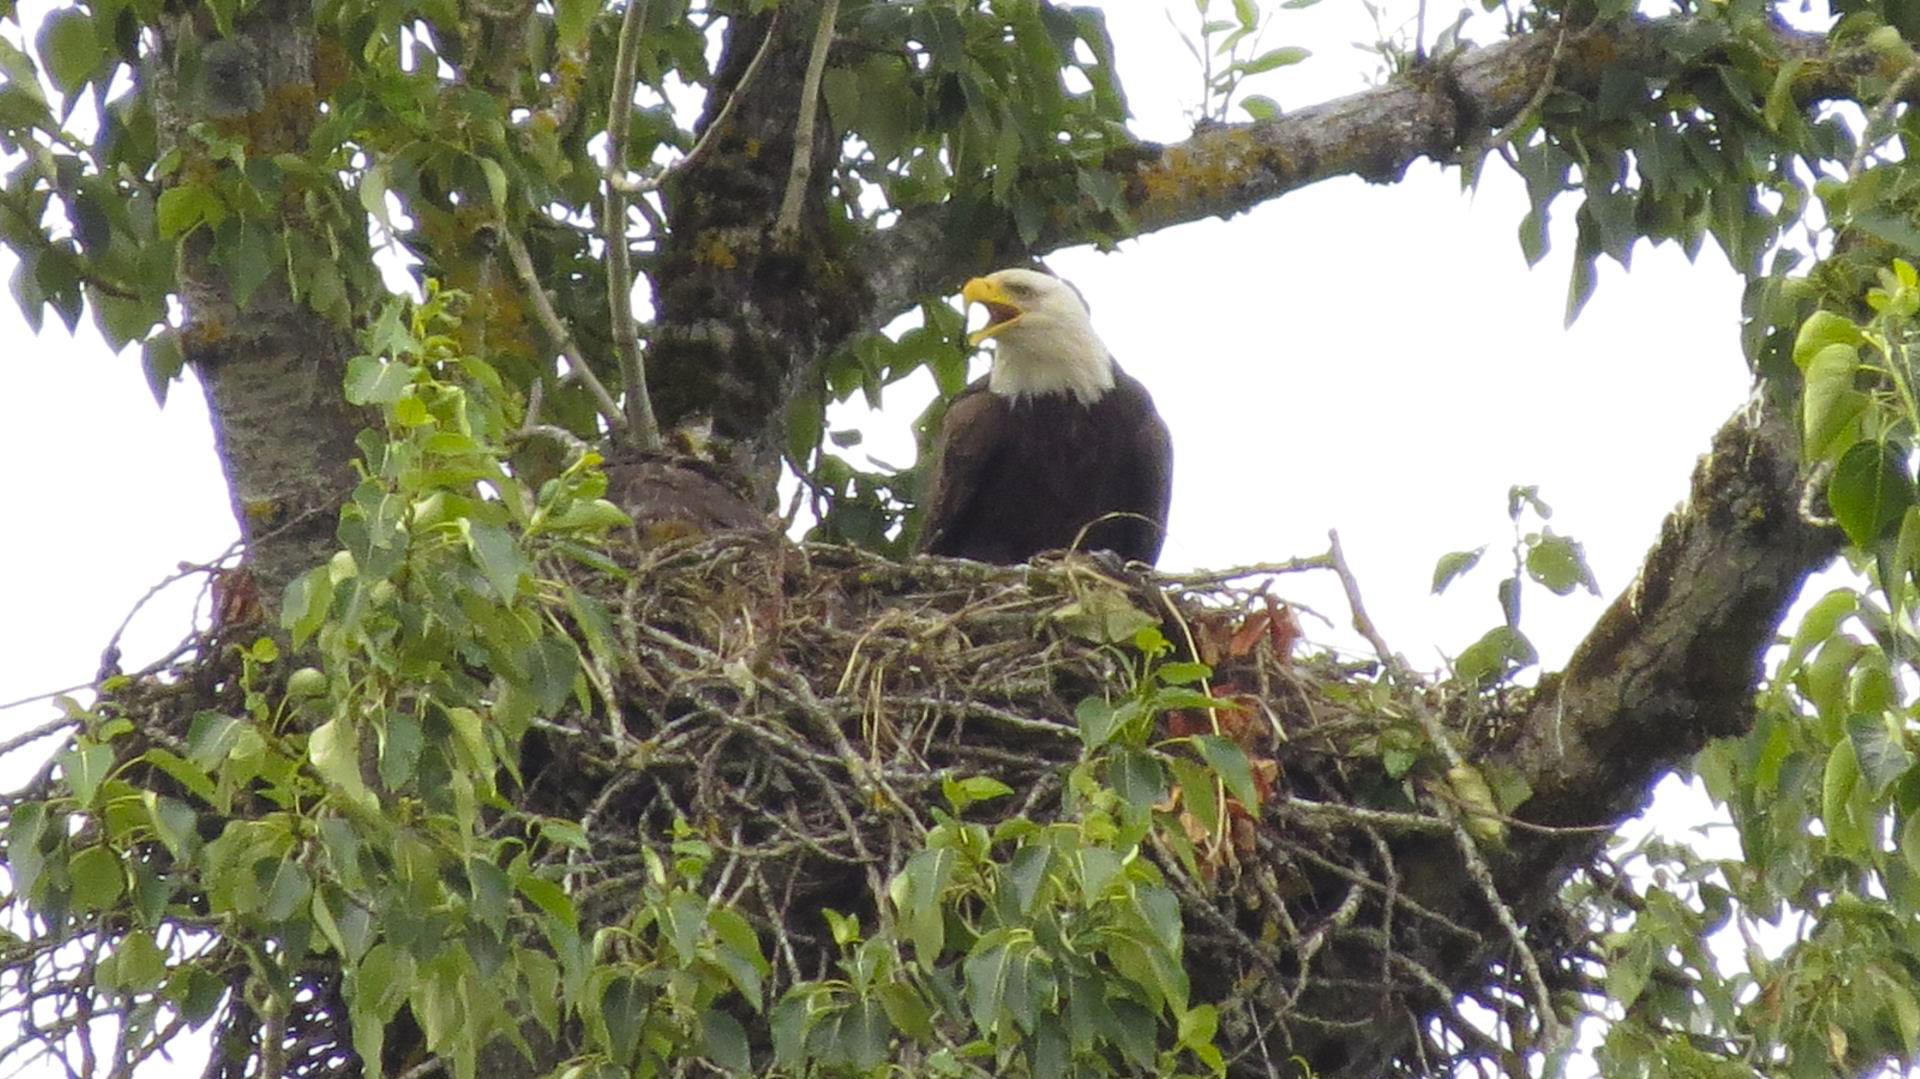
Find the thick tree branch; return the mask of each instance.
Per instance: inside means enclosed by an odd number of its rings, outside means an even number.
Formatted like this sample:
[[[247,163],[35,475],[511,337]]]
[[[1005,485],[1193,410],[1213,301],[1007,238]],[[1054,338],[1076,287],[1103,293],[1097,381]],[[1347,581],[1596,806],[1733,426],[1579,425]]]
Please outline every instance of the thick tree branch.
[[[1596,93],[1607,72],[1634,74],[1652,83],[1683,77],[1721,60],[1733,34],[1726,21],[1699,15],[1657,19],[1634,18],[1572,31],[1550,28],[1444,58],[1376,87],[1268,120],[1206,126],[1184,141],[1160,147],[1127,171],[1127,201],[1141,234],[1210,217],[1228,217],[1323,179],[1351,175],[1382,183],[1395,181],[1420,157],[1449,162],[1522,116],[1544,82],[1583,94]],[[857,261],[867,272],[872,304],[862,328],[881,326],[925,295],[949,292],[984,267],[978,207],[968,207],[970,228],[957,230],[951,207],[931,206],[906,212],[896,224],[866,236]],[[1783,61],[1806,60],[1794,76],[1794,97],[1803,104],[1852,96],[1856,77],[1868,73],[1897,76],[1901,64],[1861,44],[1831,46],[1826,36],[1775,26],[1763,30]],[[1069,228],[1045,234],[1029,250],[1008,219],[987,258],[1000,265],[1093,240],[1090,234]]]
[[[1635,582],[1603,615],[1561,674],[1543,680],[1536,703],[1508,747],[1491,761],[1525,778],[1535,794],[1514,811],[1521,822],[1557,830],[1516,829],[1503,856],[1491,859],[1496,891],[1522,919],[1537,915],[1554,899],[1572,868],[1590,861],[1610,830],[1580,831],[1577,826],[1618,824],[1643,807],[1655,782],[1714,738],[1747,731],[1765,651],[1806,577],[1835,558],[1842,542],[1839,530],[1810,523],[1798,512],[1802,483],[1794,410],[1764,388],[1716,433],[1711,451],[1695,469],[1690,499],[1667,519]],[[1400,857],[1408,897],[1488,934],[1480,949],[1412,957],[1456,990],[1473,983],[1511,943],[1458,888],[1457,853],[1432,843]],[[1306,1052],[1330,1076],[1375,1076],[1410,1033],[1400,1037],[1332,1038]]]

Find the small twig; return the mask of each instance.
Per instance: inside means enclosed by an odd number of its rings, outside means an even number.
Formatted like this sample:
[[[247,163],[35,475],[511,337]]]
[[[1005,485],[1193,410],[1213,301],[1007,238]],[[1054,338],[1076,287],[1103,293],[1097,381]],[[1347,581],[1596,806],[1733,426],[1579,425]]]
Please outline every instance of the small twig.
[[[1324,817],[1341,823],[1367,825],[1398,831],[1441,833],[1451,831],[1448,821],[1441,817],[1313,801],[1297,796],[1291,796],[1276,805],[1281,813],[1297,812],[1310,816]]]
[[[1296,558],[1280,562],[1250,564],[1221,570],[1187,573],[1153,572],[1152,579],[1157,583],[1191,588],[1222,584],[1250,576],[1299,572],[1310,570],[1334,568],[1334,563],[1328,553],[1313,556]]]
[[[1405,681],[1406,672],[1403,663],[1394,655],[1368,615],[1361,598],[1357,581],[1344,557],[1337,530],[1329,530],[1330,549],[1327,555],[1340,579],[1350,606],[1353,628],[1369,641],[1388,674],[1398,681]]]
[[[82,720],[71,716],[62,716],[26,730],[0,741],[0,758],[25,745],[58,732],[65,728],[80,724]],[[21,704],[41,698],[30,698],[15,704]],[[51,696],[64,691],[56,691],[42,696]],[[72,687],[77,689],[86,687]]]
[[[608,277],[608,295],[613,343],[625,395],[625,417],[634,444],[645,451],[657,451],[661,445],[660,432],[647,389],[644,357],[639,346],[632,307],[633,274],[626,235],[627,197],[617,184],[604,184],[602,226]],[[650,0],[628,0],[618,39],[607,122],[610,177],[624,175],[627,168],[629,120],[637,78],[637,55]]]
[[[1286,998],[1286,1005],[1290,1010],[1303,995],[1310,979],[1312,961],[1333,933],[1346,927],[1358,913],[1363,888],[1357,883],[1350,886],[1344,898],[1331,916],[1312,931],[1295,949],[1298,971],[1294,986]]]
[[[287,1006],[273,989],[263,989],[259,1059],[260,1079],[281,1079],[286,1074],[287,1056],[286,1052]]]
[[[701,136],[687,155],[673,166],[674,172],[688,168],[703,155],[729,120],[736,105],[757,76],[770,52],[779,24],[781,9],[776,7],[773,11],[764,37],[741,77]]]
[[[431,1056],[398,1075],[397,1079],[421,1079],[436,1072],[444,1070],[444,1064],[441,1058],[437,1056]]]
[[[579,378],[588,388],[604,418],[615,431],[627,430],[627,417],[587,364],[570,334],[554,309],[544,287],[539,280],[528,250],[517,234],[503,223],[500,230],[523,290],[532,302],[536,316],[546,332],[568,362],[570,375]]]
[[[148,602],[177,582],[192,576],[211,573],[239,553],[244,542],[236,540],[217,559],[201,564],[183,564],[173,573],[152,586],[130,609],[112,635],[107,646],[103,651],[100,669],[103,678],[110,669],[117,665],[120,654],[119,643],[133,620]]]
[[[1567,35],[1567,29],[1564,24],[1559,29],[1541,81],[1526,104],[1508,123],[1481,141],[1480,145],[1498,147],[1504,146],[1521,126],[1533,120],[1554,86]],[[1519,171],[1517,162],[1509,161],[1515,170]]]
[[[795,129],[795,144],[788,180],[776,221],[775,232],[776,237],[789,236],[798,230],[802,203],[811,180],[815,125],[819,108],[821,83],[833,38],[839,0],[825,0],[803,82],[800,109]]]
[[[1874,131],[1886,122],[1895,106],[1899,104],[1916,78],[1920,76],[1920,59],[1906,67],[1889,87],[1884,96],[1868,114],[1862,126],[1859,141],[1849,162],[1847,172],[1848,177],[1856,176],[1865,164],[1865,160],[1875,143],[1873,136]]]
[[[713,119],[686,155],[665,168],[655,168],[636,178],[623,170],[610,170],[608,182],[627,195],[640,195],[658,190],[671,178],[689,168],[706,153],[730,118],[736,105],[761,69],[770,52],[781,9],[775,8],[771,16],[766,34],[749,64]],[[645,200],[636,200],[633,205],[647,216],[657,232],[666,232],[664,224]]]
[[[1474,840],[1453,808],[1443,803],[1452,820],[1454,838],[1470,876],[1485,898],[1517,954],[1522,971],[1533,997],[1544,1042],[1558,1041],[1561,1033],[1560,1023],[1554,1010],[1551,995],[1535,956],[1525,941],[1523,932],[1511,909],[1497,891],[1491,871]]]

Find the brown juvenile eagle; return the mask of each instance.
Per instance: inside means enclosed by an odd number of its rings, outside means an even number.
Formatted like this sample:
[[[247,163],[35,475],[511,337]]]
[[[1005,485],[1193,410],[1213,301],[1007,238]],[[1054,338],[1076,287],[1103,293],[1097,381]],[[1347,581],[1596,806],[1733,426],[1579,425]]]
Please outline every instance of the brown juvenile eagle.
[[[952,400],[935,445],[919,549],[928,553],[1013,565],[1050,549],[1110,550],[1126,559],[1153,563],[1161,550],[1170,497],[1172,453],[1168,432],[1144,387],[1119,368],[1092,327],[1085,302],[1069,284],[1046,273],[1014,267],[966,282],[962,298],[987,308],[989,323],[968,338],[974,345],[992,337],[998,342],[991,371]]]

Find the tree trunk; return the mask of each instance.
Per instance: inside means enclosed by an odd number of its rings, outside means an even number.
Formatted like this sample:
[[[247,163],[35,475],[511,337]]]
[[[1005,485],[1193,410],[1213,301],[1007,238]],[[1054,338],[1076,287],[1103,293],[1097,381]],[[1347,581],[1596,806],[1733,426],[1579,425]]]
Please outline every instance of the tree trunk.
[[[231,272],[216,255],[215,230],[202,228],[189,237],[182,254],[179,285],[187,319],[180,339],[205,388],[216,441],[252,573],[268,608],[276,607],[286,584],[333,553],[338,510],[356,483],[354,436],[374,417],[347,404],[341,393],[346,361],[355,351],[348,332],[293,297],[283,269],[274,268],[243,303]],[[254,155],[301,145],[317,120],[312,15],[303,0],[272,0],[246,12],[225,39],[215,33],[203,11],[172,17],[149,67],[163,139],[189,162],[175,176],[188,175],[206,150],[188,130],[198,123],[246,138]],[[334,237],[350,257],[365,257],[365,242]],[[262,257],[285,264],[269,244],[260,244]],[[244,229],[236,215],[223,225]]]

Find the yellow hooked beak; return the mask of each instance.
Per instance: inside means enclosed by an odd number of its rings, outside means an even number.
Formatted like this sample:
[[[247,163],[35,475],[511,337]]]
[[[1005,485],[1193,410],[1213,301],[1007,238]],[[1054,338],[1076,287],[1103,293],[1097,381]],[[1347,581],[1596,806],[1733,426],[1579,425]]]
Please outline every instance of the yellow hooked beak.
[[[984,327],[967,335],[969,344],[976,346],[1015,323],[1023,316],[1024,312],[1002,286],[991,278],[977,277],[967,281],[960,294],[965,302],[982,304],[988,311],[989,321]]]

